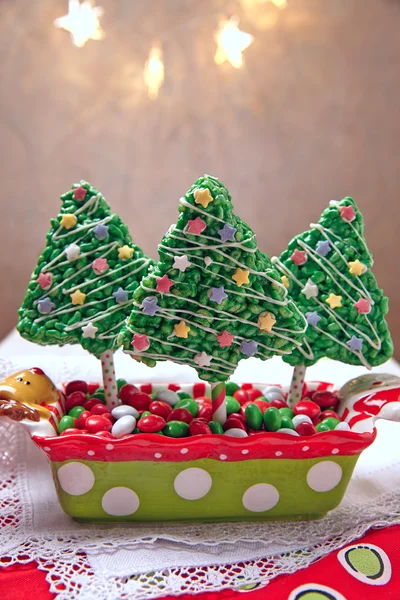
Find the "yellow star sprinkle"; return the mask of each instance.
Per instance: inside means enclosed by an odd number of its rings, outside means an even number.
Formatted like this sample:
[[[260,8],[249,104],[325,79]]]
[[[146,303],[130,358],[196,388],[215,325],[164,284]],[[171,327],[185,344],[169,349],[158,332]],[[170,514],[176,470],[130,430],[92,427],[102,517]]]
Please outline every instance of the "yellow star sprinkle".
[[[367,268],[366,266],[357,259],[358,260],[348,262],[349,269],[350,273],[359,276],[366,272]]]
[[[334,294],[332,292],[326,300],[326,303],[328,303],[332,309],[342,307],[342,301],[341,303],[342,297]]]
[[[209,203],[213,202],[214,200],[210,193],[210,191],[206,188],[199,188],[194,191],[195,204],[200,204],[204,207],[202,208],[207,208]]]
[[[77,223],[77,217],[73,214],[64,214],[61,219],[60,224],[63,227],[68,230],[74,227]]]
[[[237,269],[233,276],[232,274],[232,279],[236,281],[236,282],[239,287],[243,285],[244,284],[248,284],[249,282],[249,271],[238,268]]]
[[[290,285],[290,283],[288,277],[285,275],[284,274],[281,278],[282,283],[286,289],[289,289]]]
[[[267,312],[260,315],[259,316],[258,322],[259,328],[262,332],[263,331],[271,332],[272,329],[277,320],[275,318],[271,313]]]
[[[133,248],[131,248],[127,245],[123,245],[125,246],[118,248],[118,258],[121,259],[127,259],[131,258],[134,252]]]
[[[174,325],[175,333],[177,337],[185,338],[185,340],[188,336],[188,332],[190,331],[190,327],[186,325],[187,324],[183,321],[182,321],[178,324]]]
[[[86,294],[82,293],[79,289],[70,295],[71,299],[73,305],[83,305],[85,301],[86,297]]]

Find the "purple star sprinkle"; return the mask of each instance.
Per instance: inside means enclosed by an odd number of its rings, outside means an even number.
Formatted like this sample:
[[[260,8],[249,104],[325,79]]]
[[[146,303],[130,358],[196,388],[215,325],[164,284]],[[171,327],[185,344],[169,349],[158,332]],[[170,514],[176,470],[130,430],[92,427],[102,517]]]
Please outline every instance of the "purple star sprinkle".
[[[235,241],[235,237],[234,237],[237,230],[236,228],[232,227],[225,223],[222,229],[218,231],[219,236],[220,234],[221,240],[222,242],[231,241]]]
[[[112,295],[118,304],[126,302],[128,300],[128,296],[129,292],[125,290],[121,287],[119,287],[117,291],[112,293]]]
[[[44,315],[49,313],[54,309],[55,305],[48,297],[38,301],[38,305],[37,306],[39,313]]]
[[[319,322],[321,319],[321,318],[317,312],[318,311],[315,311],[311,312],[307,312],[305,316],[308,324],[315,327]]]
[[[354,352],[361,351],[362,347],[363,340],[353,335],[350,340],[346,342],[346,343],[350,350]]]
[[[225,299],[229,296],[225,293],[224,286],[220,286],[222,287],[214,288],[215,287],[210,288],[209,292],[209,296],[210,300],[216,302],[217,302],[219,306],[223,301]]]
[[[253,340],[249,340],[251,341],[243,341],[240,347],[241,352],[247,356],[250,357],[257,353],[258,348],[258,344]]]
[[[331,250],[330,244],[328,240],[324,241],[319,241],[316,248],[316,251],[321,257],[325,257]]]
[[[142,313],[150,316],[154,316],[159,310],[161,310],[159,306],[158,307],[157,298],[155,297],[148,297],[143,300],[142,307]]]
[[[102,224],[98,224],[93,230],[94,235],[96,239],[100,241],[105,239],[108,235],[108,226],[106,226]]]

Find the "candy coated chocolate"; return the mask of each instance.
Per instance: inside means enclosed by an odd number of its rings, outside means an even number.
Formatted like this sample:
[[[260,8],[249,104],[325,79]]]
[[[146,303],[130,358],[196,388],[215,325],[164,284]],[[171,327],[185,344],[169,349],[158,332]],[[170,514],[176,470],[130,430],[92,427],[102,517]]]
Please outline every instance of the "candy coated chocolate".
[[[263,423],[263,413],[257,405],[253,403],[248,403],[245,409],[245,416],[248,424],[251,429],[256,430],[261,430]]]
[[[297,415],[303,414],[308,416],[312,419],[319,416],[320,412],[320,408],[318,404],[317,404],[311,400],[302,400],[294,405],[293,410],[294,414]]]
[[[231,396],[226,396],[226,405],[227,415],[229,415],[240,410],[240,404],[238,400]]]
[[[316,403],[322,408],[327,408],[334,407],[338,404],[339,400],[338,396],[328,391],[315,391],[312,396],[312,400]]]
[[[88,393],[88,385],[85,381],[81,380],[73,380],[67,384],[65,388],[65,392],[66,396],[68,396],[74,392],[77,391],[83,392],[84,394]],[[93,392],[90,393],[94,393],[94,390]]]
[[[82,406],[74,406],[68,413],[68,415],[73,417],[79,420],[80,417],[83,412],[85,412],[85,408]]]
[[[117,439],[121,438],[125,435],[132,433],[136,425],[136,419],[131,415],[126,415],[117,420],[112,427],[111,432],[113,437]],[[87,419],[87,423],[89,422],[91,418]]]
[[[125,399],[123,400],[124,404],[127,404],[134,407],[139,411],[148,410],[149,407],[153,399],[147,394],[143,392],[138,391],[136,394],[125,395]]]
[[[167,403],[163,401],[156,400],[150,404],[149,409],[152,414],[158,415],[166,419],[172,411],[172,410],[171,406]]]
[[[264,425],[266,431],[278,431],[281,427],[282,417],[278,409],[278,408],[271,406],[264,414]]]
[[[186,398],[182,400],[180,400],[175,404],[175,408],[183,408],[187,410],[191,413],[193,417],[197,416],[199,410],[199,406],[195,400],[190,398]]]
[[[248,435],[246,431],[242,429],[238,428],[232,428],[225,431],[224,435],[237,438],[243,438],[248,437]]]
[[[76,406],[82,406],[87,400],[86,394],[81,391],[73,391],[66,399],[66,408],[67,412]]]
[[[233,396],[236,391],[240,389],[240,386],[234,382],[228,381],[226,384],[226,394],[230,396]]]
[[[111,413],[114,418],[118,420],[120,418],[124,416],[129,415],[134,416],[137,420],[139,417],[139,413],[135,408],[128,405],[119,405],[113,409]]]
[[[189,431],[191,436],[198,435],[211,434],[212,432],[208,424],[199,419],[193,419],[190,424],[189,427]]]
[[[178,438],[185,437],[189,435],[189,425],[181,421],[174,420],[167,422],[163,430],[164,435],[169,437]]]
[[[167,418],[167,422],[172,421],[180,421],[188,424],[192,421],[193,417],[193,415],[185,408],[174,408]]]
[[[109,413],[109,411],[108,407],[101,403],[96,403],[91,409],[92,416],[93,415],[102,415],[106,413]]]
[[[285,415],[283,415],[281,421],[281,426],[280,428],[288,429],[292,429],[296,428],[294,426],[291,418]]]
[[[172,390],[166,389],[164,390],[158,391],[156,396],[157,400],[159,400],[165,402],[171,406],[174,407],[181,399],[185,399],[189,398],[190,400],[190,396],[187,393],[184,398],[177,393]]]
[[[161,416],[154,414],[152,414],[147,416],[143,417],[138,421],[137,426],[140,431],[144,433],[155,433],[162,430],[165,427],[166,423],[165,419]]]
[[[308,436],[313,435],[317,433],[317,430],[314,425],[307,422],[303,422],[303,423],[298,424],[295,429],[296,432],[301,436]]]
[[[61,418],[58,428],[60,434],[61,433],[67,429],[71,429],[71,428],[75,429],[77,427],[76,422],[76,420],[71,416],[66,415]]]
[[[262,397],[263,397],[263,395],[260,390],[256,388],[251,388],[253,389],[247,390],[248,399],[251,401],[254,401],[259,398]]]
[[[335,418],[332,417],[326,418],[320,423],[326,425],[330,430],[334,430],[341,421]]]
[[[224,432],[223,428],[218,422],[214,421],[210,421],[208,424],[213,434],[223,434]]]
[[[233,395],[233,396],[242,406],[244,403],[249,401],[249,398],[246,390],[242,390],[238,389],[240,390],[235,391]]]

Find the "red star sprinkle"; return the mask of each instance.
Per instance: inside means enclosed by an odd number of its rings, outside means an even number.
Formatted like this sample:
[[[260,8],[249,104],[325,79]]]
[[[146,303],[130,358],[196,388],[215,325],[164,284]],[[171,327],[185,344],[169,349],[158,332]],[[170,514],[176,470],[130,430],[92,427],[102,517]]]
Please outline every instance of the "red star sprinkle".
[[[98,258],[93,262],[92,267],[93,269],[96,274],[99,275],[108,270],[109,266],[106,258]]]
[[[234,337],[234,335],[227,333],[229,332],[225,330],[217,336],[217,339],[220,345],[220,347],[228,347],[232,345]]]
[[[367,299],[360,298],[353,306],[356,308],[359,314],[368,314],[371,310],[371,305],[369,300]]]
[[[352,206],[344,206],[340,208],[341,217],[344,221],[351,222],[356,218],[356,214]]]
[[[41,289],[45,290],[46,289],[50,288],[52,284],[52,274],[50,273],[44,274],[46,273],[40,273],[39,277],[37,278],[37,282]]]
[[[143,351],[147,350],[150,346],[150,344],[149,340],[146,335],[147,334],[139,334],[135,333],[132,340],[131,345],[133,346],[135,350],[139,351]]]
[[[169,279],[168,275],[165,274],[163,277],[157,277],[156,280],[157,282],[156,291],[163,293],[168,293],[170,292],[170,288],[174,285],[173,281]]]
[[[303,265],[307,260],[307,256],[306,251],[301,251],[297,249],[296,249],[290,257],[294,263],[298,266]]]
[[[188,222],[189,228],[188,226],[187,232],[193,234],[198,235],[202,233],[206,228],[206,223],[199,217],[197,217],[193,220],[189,220]]]
[[[84,200],[87,193],[87,190],[81,186],[80,186],[74,189],[74,200],[82,201]]]

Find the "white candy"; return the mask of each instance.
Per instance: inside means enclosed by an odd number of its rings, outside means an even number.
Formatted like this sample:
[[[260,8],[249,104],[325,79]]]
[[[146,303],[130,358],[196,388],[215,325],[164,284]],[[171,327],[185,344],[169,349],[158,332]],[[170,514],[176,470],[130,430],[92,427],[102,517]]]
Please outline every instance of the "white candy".
[[[294,436],[299,436],[299,434],[295,431],[289,428],[282,428],[277,431],[280,433],[285,433]]]
[[[158,393],[157,394],[157,400],[162,401],[167,403],[171,406],[174,407],[176,403],[180,401],[180,398],[177,393],[171,390],[167,389],[156,392]]]
[[[232,428],[225,431],[224,435],[236,438],[243,438],[248,437],[248,436],[247,432],[239,428]]]
[[[122,405],[115,407],[111,412],[112,416],[117,420],[125,416],[130,415],[136,418],[136,420],[139,416],[139,413],[135,408],[128,405]]]
[[[280,394],[282,396],[283,393],[281,388],[277,386],[268,386],[264,388],[263,393],[264,396],[269,393],[275,392]]]
[[[347,430],[347,431],[351,429],[348,423],[346,422],[340,422],[335,428],[335,430]]]
[[[270,402],[274,400],[281,400],[285,401],[285,399],[282,393],[283,392],[273,391],[269,391],[265,393],[264,394],[265,399],[266,398],[268,402]]]
[[[126,415],[118,419],[113,426],[111,432],[114,438],[120,438],[127,434],[132,433],[132,432],[136,425],[136,420],[134,416],[130,415]]]
[[[312,424],[312,421],[310,417],[306,415],[303,415],[299,414],[301,415],[296,415],[292,418],[292,422],[295,428],[300,424],[306,422]]]

